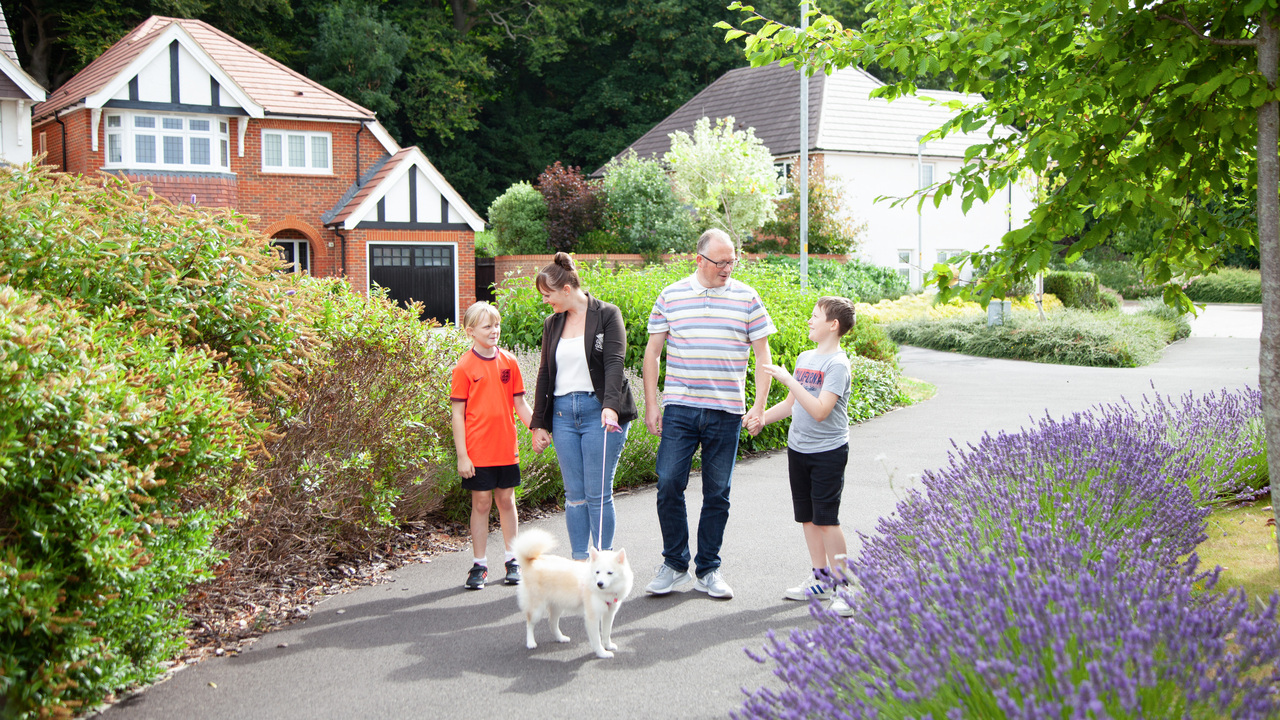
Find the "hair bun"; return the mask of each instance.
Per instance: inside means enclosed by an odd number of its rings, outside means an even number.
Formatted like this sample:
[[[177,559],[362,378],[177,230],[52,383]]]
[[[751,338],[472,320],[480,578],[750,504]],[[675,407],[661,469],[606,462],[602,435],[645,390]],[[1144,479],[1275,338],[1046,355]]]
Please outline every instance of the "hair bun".
[[[553,262],[558,266],[571,272],[576,270],[573,260],[570,255],[562,251],[555,253]]]

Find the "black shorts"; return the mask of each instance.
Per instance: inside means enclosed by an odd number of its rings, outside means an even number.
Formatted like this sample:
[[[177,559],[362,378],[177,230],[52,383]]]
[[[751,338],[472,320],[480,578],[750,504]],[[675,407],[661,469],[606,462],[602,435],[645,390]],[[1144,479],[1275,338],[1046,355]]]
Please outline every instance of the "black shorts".
[[[813,453],[800,453],[788,447],[788,465],[795,521],[801,523],[811,522],[816,525],[839,525],[838,514],[844,482],[845,469],[848,461],[849,446],[846,444],[837,449]]]
[[[505,489],[517,487],[521,481],[519,464],[512,465],[475,467],[475,474],[470,478],[463,478],[461,484],[464,489],[472,491],[490,491],[498,488]]]

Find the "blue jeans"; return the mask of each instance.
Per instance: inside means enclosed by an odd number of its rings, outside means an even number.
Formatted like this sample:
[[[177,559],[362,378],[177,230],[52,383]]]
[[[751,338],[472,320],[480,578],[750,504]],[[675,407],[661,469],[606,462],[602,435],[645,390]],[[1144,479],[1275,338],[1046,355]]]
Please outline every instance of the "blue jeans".
[[[573,559],[588,559],[588,542],[600,549],[612,549],[615,527],[615,514],[612,492],[613,478],[630,423],[622,423],[622,432],[606,433],[601,424],[602,405],[591,392],[573,392],[554,398],[552,422],[552,436],[565,488],[565,514]]]
[[[689,533],[685,495],[694,452],[701,446],[703,499],[697,533],[698,550],[694,562],[697,576],[702,577],[721,566],[719,554],[729,513],[731,483],[741,427],[741,416],[723,411],[671,404],[664,407],[662,419],[662,433],[656,463],[658,477],[657,512],[662,533],[664,563],[678,572],[687,571],[690,562]]]

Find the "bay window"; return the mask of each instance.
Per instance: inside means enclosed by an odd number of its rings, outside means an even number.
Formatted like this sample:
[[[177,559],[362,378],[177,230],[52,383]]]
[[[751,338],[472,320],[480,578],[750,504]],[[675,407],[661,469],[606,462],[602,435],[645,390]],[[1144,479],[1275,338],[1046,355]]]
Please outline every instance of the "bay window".
[[[132,113],[111,113],[106,116],[106,154],[104,168],[115,168],[229,172],[229,127],[227,121],[205,117]],[[221,151],[216,157],[212,152],[216,142]]]

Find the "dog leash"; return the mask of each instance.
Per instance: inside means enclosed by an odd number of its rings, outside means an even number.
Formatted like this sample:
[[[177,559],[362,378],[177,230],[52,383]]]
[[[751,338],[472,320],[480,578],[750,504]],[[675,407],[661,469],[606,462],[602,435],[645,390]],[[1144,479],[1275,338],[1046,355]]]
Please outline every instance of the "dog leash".
[[[603,538],[603,507],[605,502],[604,497],[605,487],[607,479],[607,457],[608,453],[607,446],[609,434],[615,432],[621,432],[621,427],[617,423],[602,417],[602,422],[605,428],[602,446],[601,500],[599,512],[598,532],[596,546],[596,550],[603,550],[601,546]]]

